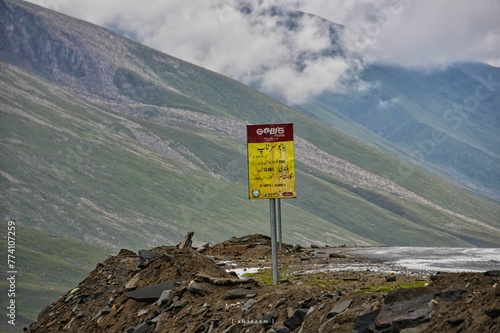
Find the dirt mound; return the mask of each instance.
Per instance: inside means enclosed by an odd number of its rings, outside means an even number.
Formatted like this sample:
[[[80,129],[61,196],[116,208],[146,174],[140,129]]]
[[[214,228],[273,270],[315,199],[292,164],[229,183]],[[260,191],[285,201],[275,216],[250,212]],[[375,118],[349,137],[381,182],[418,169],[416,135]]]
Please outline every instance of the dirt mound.
[[[329,264],[356,262],[365,260],[344,255],[340,249],[324,256],[317,256],[327,252],[284,245],[280,257],[280,284],[268,286],[269,269],[260,272],[251,279],[240,278],[227,271],[245,267],[270,267],[271,239],[260,234],[231,239],[215,245],[192,248],[190,240],[177,246],[159,247],[137,253],[125,250],[101,263],[75,288],[69,291],[41,313],[37,321],[27,328],[27,332],[123,332],[134,333],[157,332],[358,332],[398,332],[404,328],[417,327],[413,332],[500,332],[500,272],[457,274],[440,274],[427,281],[418,276],[404,275],[387,275],[371,271],[308,272],[308,268]]]
[[[227,257],[232,259],[255,260],[263,260],[271,257],[271,239],[270,237],[258,234],[241,237],[234,237],[221,243],[216,244],[201,251],[205,254],[220,257]],[[289,249],[290,245],[284,245]]]

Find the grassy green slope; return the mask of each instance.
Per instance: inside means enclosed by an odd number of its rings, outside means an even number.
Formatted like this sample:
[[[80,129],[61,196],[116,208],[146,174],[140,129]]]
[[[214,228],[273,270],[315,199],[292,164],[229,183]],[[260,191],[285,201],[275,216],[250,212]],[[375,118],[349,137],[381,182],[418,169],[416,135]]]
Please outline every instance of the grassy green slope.
[[[246,198],[246,174],[244,138],[236,138],[175,119],[169,124],[157,122],[158,117],[126,117],[105,106],[79,98],[22,73],[11,74],[4,66],[3,78],[17,89],[15,98],[8,94],[2,98],[8,110],[20,106],[24,113],[6,112],[2,113],[2,148],[10,158],[2,161],[2,170],[13,179],[2,182],[2,191],[10,196],[3,208],[3,214],[20,217],[30,225],[51,229],[56,233],[90,241],[109,247],[123,246],[135,249],[161,243],[176,243],[188,230],[195,230],[201,240],[219,241],[237,234],[268,232],[268,206],[264,203],[251,203]],[[300,163],[298,183],[299,198],[283,206],[293,211],[288,220],[293,232],[284,235],[288,242],[312,241],[336,244],[374,243],[401,244],[442,245],[468,246],[472,243],[454,236],[444,237],[441,229],[436,237],[417,237],[429,234],[436,225],[418,226],[423,221],[433,218],[424,207],[413,208],[413,214],[398,213],[409,203],[388,193],[376,193],[377,200],[356,193],[361,189]],[[291,118],[297,122],[297,135],[310,139],[325,150],[347,158],[379,173],[398,166],[397,160],[361,144],[353,139],[327,129],[313,132],[307,126],[322,126],[274,101],[274,116],[280,121]],[[184,160],[167,156],[137,142],[133,130],[148,132],[177,151]],[[491,236],[485,232],[474,244],[492,244]],[[455,220],[443,213],[435,213],[441,221]],[[33,98],[45,101],[39,105],[33,103]],[[483,218],[486,212],[477,212]],[[398,231],[390,234],[385,230]]]
[[[156,73],[169,73],[161,75],[168,86],[173,86],[176,90],[200,103],[205,102],[207,106],[202,112],[223,116],[229,115],[235,119],[243,119],[250,123],[283,122],[294,122],[297,135],[310,141],[325,151],[358,165],[369,171],[382,176],[446,208],[496,226],[500,226],[500,222],[497,217],[500,212],[499,205],[462,189],[458,186],[444,180],[438,176],[398,159],[392,155],[362,143],[357,139],[332,129],[267,97],[233,81],[197,67],[181,62],[176,63],[175,70],[169,61],[159,62],[153,62],[150,58],[171,58],[151,49],[151,53],[144,52],[140,53],[141,59],[148,68]],[[143,102],[155,104],[157,100],[144,100]],[[130,95],[130,91],[121,91],[125,94]],[[167,105],[172,101],[164,100]]]
[[[108,109],[95,107],[91,103],[67,94],[53,87],[49,90],[38,82],[17,72],[17,93],[30,82],[30,94],[7,95],[2,98],[7,111],[2,112],[2,150],[8,158],[2,159],[2,192],[8,199],[2,205],[2,215],[22,219],[25,223],[65,235],[110,247],[128,247],[134,249],[165,243],[176,243],[188,230],[195,230],[200,240],[220,241],[234,235],[268,231],[268,207],[263,203],[250,203],[246,197],[245,158],[242,141],[239,152],[231,148],[233,138],[220,135],[218,140],[208,141],[214,133],[187,125],[173,127],[153,125],[148,133],[157,134],[173,147],[182,146],[181,152],[186,150],[186,160],[193,159],[193,163],[188,165],[150,149],[135,140],[129,128],[142,128],[143,121],[127,119]],[[319,228],[308,236],[313,239],[327,229],[337,230],[335,237],[326,237],[323,241],[327,243],[339,242],[339,234],[343,242],[366,241],[305,210],[294,208],[293,221],[302,226],[305,221]],[[34,107],[29,96],[44,99],[44,104]],[[229,181],[231,177],[241,178],[239,182]],[[295,236],[289,242],[299,241],[301,237]]]

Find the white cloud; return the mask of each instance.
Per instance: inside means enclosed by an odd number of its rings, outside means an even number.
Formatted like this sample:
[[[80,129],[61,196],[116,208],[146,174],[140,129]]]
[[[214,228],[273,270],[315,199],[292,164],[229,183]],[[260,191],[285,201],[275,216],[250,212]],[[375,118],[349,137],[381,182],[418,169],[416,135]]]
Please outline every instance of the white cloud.
[[[338,1],[341,14],[332,4],[325,10],[315,12],[313,2],[307,2],[309,9],[318,14],[322,13],[325,18],[333,20],[346,25],[347,44],[352,51],[360,52],[366,60],[415,67],[431,67],[463,61],[481,61],[491,63],[498,63],[500,59],[500,0],[481,0],[477,1],[461,0],[390,0],[374,1],[364,0],[362,1]]]
[[[168,54],[224,74],[248,84],[256,85],[265,92],[281,96],[291,103],[299,103],[325,90],[339,89],[359,69],[360,59],[366,62],[382,62],[406,66],[429,67],[459,61],[484,61],[497,66],[500,61],[500,1],[496,0],[356,0],[259,0],[229,0],[197,1],[151,0],[140,2],[129,0],[31,0],[41,5],[100,25],[122,30],[137,38],[141,42]],[[287,20],[274,14],[280,8],[295,9],[310,13],[343,25],[343,50],[345,57],[331,51],[329,26],[317,17],[304,15],[291,30]]]

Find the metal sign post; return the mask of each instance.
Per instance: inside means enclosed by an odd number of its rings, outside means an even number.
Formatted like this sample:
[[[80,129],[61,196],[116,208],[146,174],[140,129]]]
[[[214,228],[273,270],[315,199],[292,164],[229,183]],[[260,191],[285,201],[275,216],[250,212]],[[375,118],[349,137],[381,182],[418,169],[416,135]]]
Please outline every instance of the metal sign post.
[[[276,199],[272,198],[274,199],[269,199],[270,207],[270,222],[271,236],[272,258],[273,283],[274,284],[278,284],[278,259],[276,235],[276,205],[275,203]]]
[[[276,206],[277,212],[276,217],[277,215],[277,224],[278,242],[279,246],[278,244],[279,251],[282,251],[282,236],[281,217],[281,200],[279,197],[276,201]]]
[[[273,282],[274,284],[278,283],[278,260],[277,237],[277,228],[279,232],[279,246],[281,251],[282,246],[281,213],[281,198],[296,198],[295,185],[294,137],[293,124],[287,123],[285,124],[275,124],[247,125],[247,148],[248,170],[248,191],[249,199],[253,200],[258,199],[269,199],[270,205],[270,219],[272,248]],[[276,213],[276,204],[278,207],[278,219]],[[278,228],[276,225],[276,220],[278,220]]]

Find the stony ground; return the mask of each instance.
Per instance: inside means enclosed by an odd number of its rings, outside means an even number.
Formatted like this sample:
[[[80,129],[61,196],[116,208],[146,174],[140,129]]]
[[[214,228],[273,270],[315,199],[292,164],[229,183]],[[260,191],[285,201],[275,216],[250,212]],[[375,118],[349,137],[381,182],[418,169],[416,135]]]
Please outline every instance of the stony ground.
[[[37,321],[27,328],[27,332],[127,332],[131,333],[162,332],[402,332],[500,332],[500,272],[439,274],[435,275],[401,274],[390,274],[373,271],[360,271],[310,272],[310,269],[329,265],[354,264],[370,260],[346,255],[343,248],[315,249],[284,245],[279,257],[280,269],[280,282],[273,286],[271,269],[265,269],[246,277],[237,276],[236,271],[241,272],[244,267],[271,267],[271,249],[269,237],[259,235],[250,235],[209,246],[205,244],[193,249],[189,240],[176,246],[161,247],[135,252],[124,250],[99,264],[84,281],[42,311]],[[370,261],[375,267],[378,262]]]

